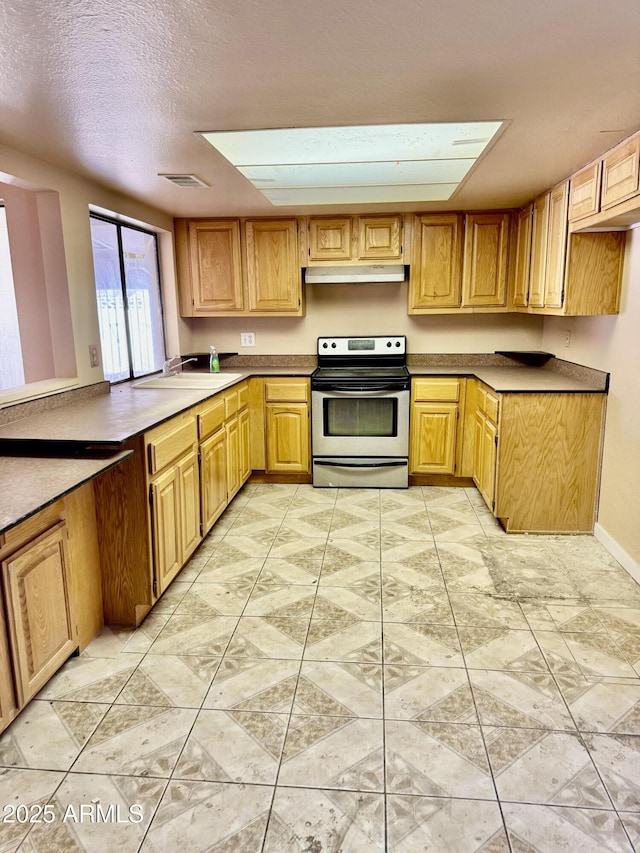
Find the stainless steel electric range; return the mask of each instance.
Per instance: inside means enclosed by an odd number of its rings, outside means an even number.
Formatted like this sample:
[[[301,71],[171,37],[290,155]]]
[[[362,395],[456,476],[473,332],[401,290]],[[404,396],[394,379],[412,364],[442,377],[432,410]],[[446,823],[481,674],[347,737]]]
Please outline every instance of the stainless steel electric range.
[[[408,484],[410,378],[406,365],[406,338],[402,336],[374,336],[370,337],[322,337],[317,340],[318,367],[311,376],[312,403],[311,418],[313,485],[319,487],[357,487],[406,488]]]

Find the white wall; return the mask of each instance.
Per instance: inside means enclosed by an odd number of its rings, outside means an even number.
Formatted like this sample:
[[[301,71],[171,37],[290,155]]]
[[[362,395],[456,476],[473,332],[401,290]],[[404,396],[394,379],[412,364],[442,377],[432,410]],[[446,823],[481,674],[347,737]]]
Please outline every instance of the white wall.
[[[611,376],[607,408],[601,490],[598,524],[604,534],[615,542],[636,565],[640,564],[640,229],[633,229],[627,236],[621,307],[620,314],[616,316],[565,319],[545,318],[542,346],[559,356],[578,363],[610,372]],[[564,347],[566,330],[572,330],[569,348]]]
[[[406,334],[409,353],[462,353],[493,352],[498,349],[541,349],[542,319],[538,317],[509,314],[407,316],[407,284],[388,284],[306,285],[306,315],[301,318],[190,319],[185,321],[181,339],[181,352],[206,352],[212,343],[222,352],[236,352],[247,355],[278,354],[315,354],[317,336],[339,335]],[[256,348],[240,348],[240,331],[256,332]]]

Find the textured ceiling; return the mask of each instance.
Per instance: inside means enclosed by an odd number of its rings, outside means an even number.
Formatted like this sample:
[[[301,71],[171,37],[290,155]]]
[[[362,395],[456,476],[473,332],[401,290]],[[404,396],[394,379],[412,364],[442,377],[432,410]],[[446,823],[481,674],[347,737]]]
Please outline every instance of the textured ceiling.
[[[640,127],[640,2],[636,0],[528,0],[322,0],[194,0],[178,3],[153,0],[5,0],[0,7],[0,143],[78,172],[176,215],[279,215],[312,209],[275,208],[193,131],[275,127],[507,119],[508,125],[449,203],[392,205],[402,210],[513,207],[530,199]],[[194,173],[212,188],[192,191],[173,187],[157,173]],[[380,206],[368,205],[353,210],[377,210]]]

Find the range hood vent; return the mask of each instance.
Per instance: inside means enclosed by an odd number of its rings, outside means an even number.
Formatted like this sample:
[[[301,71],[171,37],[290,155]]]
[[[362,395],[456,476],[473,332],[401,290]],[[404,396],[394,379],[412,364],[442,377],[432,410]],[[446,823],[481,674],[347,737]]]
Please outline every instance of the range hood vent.
[[[376,265],[357,266],[307,267],[305,275],[305,282],[309,284],[358,283],[376,283],[401,282],[406,281],[405,268],[403,264],[391,265],[374,264]]]

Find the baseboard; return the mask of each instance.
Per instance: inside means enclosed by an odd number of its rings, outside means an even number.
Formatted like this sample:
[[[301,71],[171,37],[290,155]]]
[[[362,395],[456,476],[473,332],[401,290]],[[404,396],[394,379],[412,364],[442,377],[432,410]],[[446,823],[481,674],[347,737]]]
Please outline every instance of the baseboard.
[[[594,529],[594,535],[601,543],[618,561],[629,574],[640,584],[640,565],[631,556],[600,524],[596,523]]]

